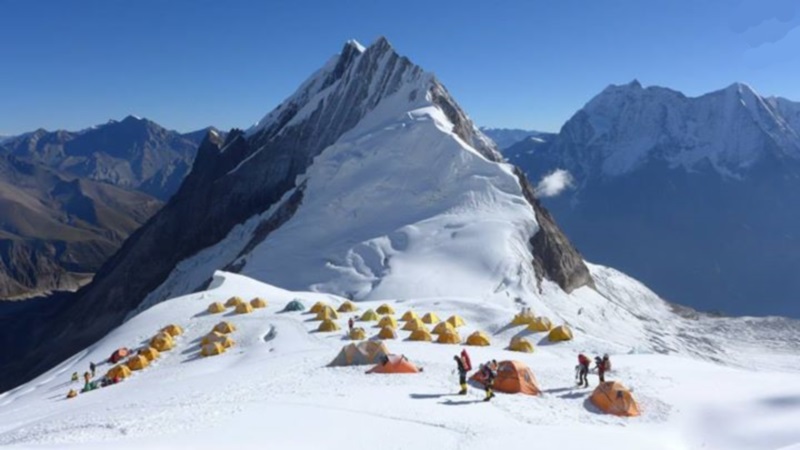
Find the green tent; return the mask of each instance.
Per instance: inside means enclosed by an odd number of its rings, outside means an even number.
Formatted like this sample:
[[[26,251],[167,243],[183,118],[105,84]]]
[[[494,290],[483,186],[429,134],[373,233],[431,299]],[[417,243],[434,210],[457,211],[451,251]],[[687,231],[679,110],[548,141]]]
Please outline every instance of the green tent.
[[[296,300],[293,300],[287,304],[283,311],[287,312],[294,311],[304,311],[305,307],[299,300],[295,299]]]

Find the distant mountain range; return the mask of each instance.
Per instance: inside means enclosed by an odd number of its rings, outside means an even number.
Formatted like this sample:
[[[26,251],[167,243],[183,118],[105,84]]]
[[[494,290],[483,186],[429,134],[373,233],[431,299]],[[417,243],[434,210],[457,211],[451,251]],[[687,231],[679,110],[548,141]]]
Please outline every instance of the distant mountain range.
[[[207,129],[183,135],[164,128],[152,121],[130,115],[121,121],[110,121],[106,124],[75,132],[60,130],[51,132],[41,129],[5,140],[0,145],[0,152],[28,159],[70,175],[109,183],[121,187],[140,191],[165,201],[175,192],[190,169],[198,146]]]
[[[526,140],[508,148],[504,154],[536,180],[557,169],[565,169],[572,174],[574,189],[554,198],[543,200],[587,259],[618,268],[637,277],[665,298],[706,310],[755,315],[777,314],[800,317],[800,278],[796,276],[800,261],[800,146],[800,103],[774,97],[764,98],[741,82],[693,99],[666,87],[643,87],[635,81],[626,85],[609,86],[577,112],[556,135]]]
[[[76,132],[39,130],[7,138],[0,143],[0,299],[26,298],[58,290],[74,290],[85,284],[131,233],[149,219],[175,191],[191,168],[199,142],[212,128],[182,135],[166,129],[151,121],[130,116],[124,119]]]
[[[530,130],[519,129],[501,128],[480,127],[480,131],[494,141],[499,149],[503,150],[531,136],[536,137],[546,133]]]

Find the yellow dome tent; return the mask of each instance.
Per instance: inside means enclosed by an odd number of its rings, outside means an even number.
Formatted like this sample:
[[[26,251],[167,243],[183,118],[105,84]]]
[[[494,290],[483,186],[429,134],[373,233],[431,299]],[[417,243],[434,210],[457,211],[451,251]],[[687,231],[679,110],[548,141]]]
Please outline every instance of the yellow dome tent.
[[[454,327],[448,322],[440,322],[433,328],[432,333],[435,334],[441,334],[446,332],[450,332],[455,333],[456,331]]]
[[[175,337],[183,334],[183,330],[180,326],[172,324],[171,324],[161,329],[161,332],[163,332],[170,335],[171,337]]]
[[[445,320],[449,323],[455,328],[457,328],[466,325],[466,322],[461,317],[457,315],[454,315]]]
[[[404,330],[411,331],[415,331],[415,330],[424,328],[427,329],[426,325],[419,318],[415,318],[406,322],[402,329]]]
[[[160,352],[167,351],[171,350],[174,346],[174,342],[172,338],[169,334],[163,333],[159,333],[150,340],[150,347],[154,348]]]
[[[381,304],[376,310],[377,313],[383,315],[391,315],[395,314],[395,311],[390,305],[386,304]]]
[[[254,310],[252,306],[248,303],[243,302],[235,306],[235,312],[238,314],[248,314],[253,312]]]
[[[310,313],[312,313],[316,314],[321,310],[326,307],[330,307],[326,303],[319,301],[314,304],[309,310]]]
[[[411,341],[424,341],[431,342],[433,338],[430,332],[425,328],[420,328],[415,330],[410,334],[409,339]]]
[[[201,346],[211,343],[220,343],[224,348],[228,348],[232,347],[235,343],[231,337],[227,335],[220,333],[216,331],[213,331],[202,337]]]
[[[511,326],[526,325],[531,323],[535,318],[535,317],[532,311],[528,311],[524,312],[521,312],[515,315],[511,322]]]
[[[141,355],[137,355],[128,359],[125,364],[128,368],[132,370],[132,371],[141,370],[149,366],[149,361],[145,356]]]
[[[159,356],[159,351],[156,349],[152,347],[148,347],[144,349],[139,351],[138,354],[145,357],[146,358],[151,362],[158,358]]]
[[[322,332],[330,332],[335,331],[340,329],[340,328],[337,323],[332,320],[328,319],[324,319],[320,324],[317,330],[317,331]]]
[[[365,328],[357,327],[351,330],[349,334],[349,338],[352,340],[362,340],[367,338],[367,336],[366,331],[363,329]]]
[[[214,326],[213,331],[215,331],[222,334],[227,334],[236,331],[236,327],[231,323],[226,321],[223,321]]]
[[[401,320],[404,321],[418,320],[419,318],[417,314],[412,310],[408,310],[402,315]]]
[[[339,312],[345,313],[352,312],[356,311],[358,309],[356,305],[352,302],[350,301],[346,301],[341,304],[337,310]]]
[[[509,346],[509,350],[521,352],[530,353],[534,352],[534,347],[532,343],[523,337],[516,336],[512,338]]]
[[[440,333],[437,339],[436,343],[451,344],[458,344],[462,341],[459,335],[456,331],[445,330],[444,332]]]
[[[565,341],[573,339],[573,335],[571,329],[565,325],[561,325],[552,329],[548,335],[548,339],[553,342]]]
[[[530,323],[527,328],[529,331],[536,332],[544,332],[552,330],[552,324],[550,320],[546,317],[535,317]]]
[[[235,296],[228,299],[225,304],[226,307],[235,307],[240,304],[244,303],[243,299],[237,296]]]
[[[397,335],[395,329],[394,329],[390,327],[383,327],[379,332],[377,336],[378,336],[379,339],[396,339]]]
[[[207,357],[221,354],[225,352],[225,348],[221,344],[217,342],[212,342],[202,346],[200,354],[205,357]]]
[[[375,321],[379,320],[379,317],[377,313],[371,309],[369,309],[363,313],[360,318],[361,321]]]
[[[250,301],[250,305],[255,309],[257,309],[266,308],[268,304],[263,298],[257,297]]]
[[[398,326],[398,322],[394,317],[390,316],[383,316],[378,323],[378,327],[385,328],[385,327],[389,327],[395,330]]]
[[[476,331],[469,335],[466,341],[466,345],[479,346],[486,346],[490,345],[490,339],[486,333],[480,331]]]
[[[211,314],[215,314],[220,313],[225,311],[225,307],[222,303],[218,302],[214,302],[208,305],[207,311]]]
[[[338,314],[331,306],[326,306],[318,311],[314,320],[332,320],[340,318]]]
[[[106,374],[107,377],[112,380],[116,378],[123,379],[129,377],[132,373],[130,369],[124,364],[120,364],[111,368]]]
[[[437,323],[441,321],[440,319],[435,313],[429,312],[423,316],[422,321],[427,324],[432,324]]]

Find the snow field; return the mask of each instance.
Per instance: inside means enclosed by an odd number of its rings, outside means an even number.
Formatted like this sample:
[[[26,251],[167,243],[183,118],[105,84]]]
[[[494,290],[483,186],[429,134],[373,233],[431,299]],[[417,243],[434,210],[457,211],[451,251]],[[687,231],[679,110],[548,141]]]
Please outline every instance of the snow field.
[[[346,319],[385,302],[358,302],[359,312],[340,314],[338,332],[318,334],[311,313],[278,313],[291,299],[300,298],[307,307],[320,300],[337,307],[344,299],[324,294],[286,291],[236,275],[219,272],[212,289],[158,304],[123,325],[95,345],[33,381],[0,397],[0,445],[34,448],[97,448],[111,444],[118,448],[215,448],[223,443],[237,448],[290,447],[374,448],[376,440],[387,441],[386,448],[407,448],[411,445],[471,448],[529,442],[583,449],[587,442],[605,443],[616,448],[686,449],[691,448],[752,449],[784,447],[799,442],[800,384],[796,373],[739,370],[677,355],[639,354],[612,354],[614,369],[610,376],[632,388],[643,410],[641,418],[621,418],[600,414],[587,400],[592,390],[574,388],[575,342],[538,346],[533,355],[504,351],[509,339],[524,327],[502,330],[516,311],[455,298],[387,301],[399,316],[410,308],[421,314],[433,310],[444,320],[452,314],[462,315],[469,324],[458,331],[464,339],[475,328],[490,332],[491,347],[467,347],[475,366],[488,359],[518,359],[532,368],[544,393],[537,397],[499,394],[491,403],[483,403],[483,391],[471,386],[468,396],[454,395],[458,388],[452,358],[463,346],[404,341],[409,332],[398,330],[399,339],[385,341],[388,348],[425,368],[419,375],[365,375],[368,366],[326,368],[346,341]],[[104,360],[117,346],[137,346],[169,322],[183,326],[186,332],[176,339],[176,348],[125,382],[65,400],[71,372],[87,370],[88,362]],[[237,345],[218,357],[198,358],[198,340],[221,320],[229,320],[239,328],[232,335]],[[205,308],[211,301],[224,301],[235,294],[246,300],[259,295],[269,302],[268,307],[249,314],[205,314]],[[374,336],[378,330],[373,322],[356,322]],[[98,370],[101,374],[111,366],[103,363]]]

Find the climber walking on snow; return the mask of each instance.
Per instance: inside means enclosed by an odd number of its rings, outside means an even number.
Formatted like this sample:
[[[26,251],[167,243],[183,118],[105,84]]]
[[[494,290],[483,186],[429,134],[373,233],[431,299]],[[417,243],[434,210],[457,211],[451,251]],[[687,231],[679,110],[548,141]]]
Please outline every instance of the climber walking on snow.
[[[485,382],[486,396],[483,401],[489,401],[495,396],[493,391],[494,381],[497,375],[497,364],[495,360],[490,361],[492,362],[488,362],[481,367],[481,371],[485,378]]]
[[[578,360],[579,364],[576,368],[578,375],[578,387],[588,387],[588,378],[589,368],[591,361],[587,356],[583,354],[578,354]]]
[[[456,355],[454,356],[457,366],[456,370],[458,371],[459,377],[459,382],[461,389],[459,392],[459,395],[467,395],[467,375],[471,368],[471,364],[469,356],[465,349],[462,351],[460,356]]]

